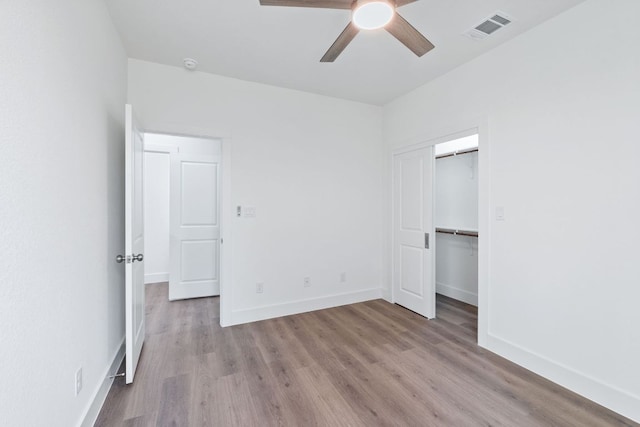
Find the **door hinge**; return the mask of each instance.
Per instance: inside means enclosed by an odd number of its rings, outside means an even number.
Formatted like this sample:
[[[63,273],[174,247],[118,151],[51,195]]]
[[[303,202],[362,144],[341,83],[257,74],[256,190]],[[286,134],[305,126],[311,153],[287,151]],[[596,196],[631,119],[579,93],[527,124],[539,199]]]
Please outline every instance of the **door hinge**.
[[[429,233],[425,233],[425,249],[429,249]]]

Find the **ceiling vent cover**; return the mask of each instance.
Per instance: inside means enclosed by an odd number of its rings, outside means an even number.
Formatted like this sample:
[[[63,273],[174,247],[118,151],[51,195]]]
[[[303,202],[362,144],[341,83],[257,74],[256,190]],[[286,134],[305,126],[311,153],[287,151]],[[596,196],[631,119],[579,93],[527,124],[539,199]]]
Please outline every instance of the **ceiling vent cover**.
[[[475,40],[480,40],[485,38],[512,22],[513,18],[509,15],[503,12],[496,12],[478,25],[463,34]]]

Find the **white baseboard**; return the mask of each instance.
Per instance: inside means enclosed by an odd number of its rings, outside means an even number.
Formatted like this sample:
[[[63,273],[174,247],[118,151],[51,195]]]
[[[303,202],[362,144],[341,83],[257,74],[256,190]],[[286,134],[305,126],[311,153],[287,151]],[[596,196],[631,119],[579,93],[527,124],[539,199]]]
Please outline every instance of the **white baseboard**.
[[[231,325],[235,325],[273,318],[296,314],[317,310],[382,298],[382,291],[380,288],[371,289],[322,297],[311,299],[294,301],[286,303],[232,311],[231,319]]]
[[[168,272],[166,273],[157,273],[145,274],[144,278],[144,282],[145,284],[156,283],[168,282],[169,280],[169,274]]]
[[[82,427],[92,427],[95,423],[108,394],[114,379],[108,376],[116,374],[125,356],[125,343],[123,339],[111,362],[110,366],[106,369],[103,375],[104,379],[95,392],[85,412],[80,425]]]
[[[391,290],[387,288],[383,288],[382,291],[382,299],[390,303],[392,303],[392,299]]]
[[[515,344],[491,334],[487,338],[487,349],[584,397],[635,421],[640,423],[640,397],[629,392],[610,385],[564,365],[544,357]]]
[[[436,283],[436,292],[451,298],[476,306],[478,306],[478,297],[477,293],[474,293],[448,285],[441,283]]]

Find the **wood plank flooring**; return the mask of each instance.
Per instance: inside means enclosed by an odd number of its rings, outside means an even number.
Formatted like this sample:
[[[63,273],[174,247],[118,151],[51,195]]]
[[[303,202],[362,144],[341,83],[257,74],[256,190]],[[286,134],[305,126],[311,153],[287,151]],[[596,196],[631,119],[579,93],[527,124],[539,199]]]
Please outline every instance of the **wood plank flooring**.
[[[477,313],[476,308],[438,295],[438,319],[429,321],[401,307],[379,300],[226,328],[220,328],[218,298],[209,298],[168,302],[166,284],[147,285],[147,336],[134,384],[127,386],[122,378],[116,379],[97,421],[96,426],[464,426],[632,426],[637,424],[476,346]]]

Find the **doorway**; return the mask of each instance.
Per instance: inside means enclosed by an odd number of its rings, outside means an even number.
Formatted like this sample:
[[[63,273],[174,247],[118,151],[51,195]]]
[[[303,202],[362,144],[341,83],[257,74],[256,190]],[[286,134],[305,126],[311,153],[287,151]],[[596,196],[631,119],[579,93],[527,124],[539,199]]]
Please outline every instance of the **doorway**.
[[[436,285],[436,304],[439,318],[455,325],[461,333],[469,334],[477,341],[478,271],[478,220],[479,208],[478,163],[478,133],[434,145],[434,178],[435,267]]]
[[[146,241],[145,250],[145,284],[169,282],[169,300],[216,296],[220,295],[220,275],[221,231],[220,222],[222,141],[218,139],[147,133],[145,137],[145,154],[144,195],[145,213],[144,217]]]
[[[480,242],[480,231],[487,230],[487,218],[480,207],[487,207],[487,181],[480,181],[480,174],[488,164],[488,150],[480,151],[482,138],[486,131],[486,123],[462,132],[441,133],[445,136],[397,149],[392,154],[392,242],[391,301],[431,319],[439,317],[438,308],[448,308],[442,313],[445,318],[453,311],[461,313],[465,311],[471,316],[462,315],[460,322],[473,331],[473,341],[483,345],[486,337],[486,312],[478,309],[486,303],[486,269],[488,257],[485,244]],[[403,295],[410,295],[421,304],[411,306],[404,301]],[[461,190],[454,187],[463,185],[467,186]],[[465,258],[456,263],[463,253]]]

